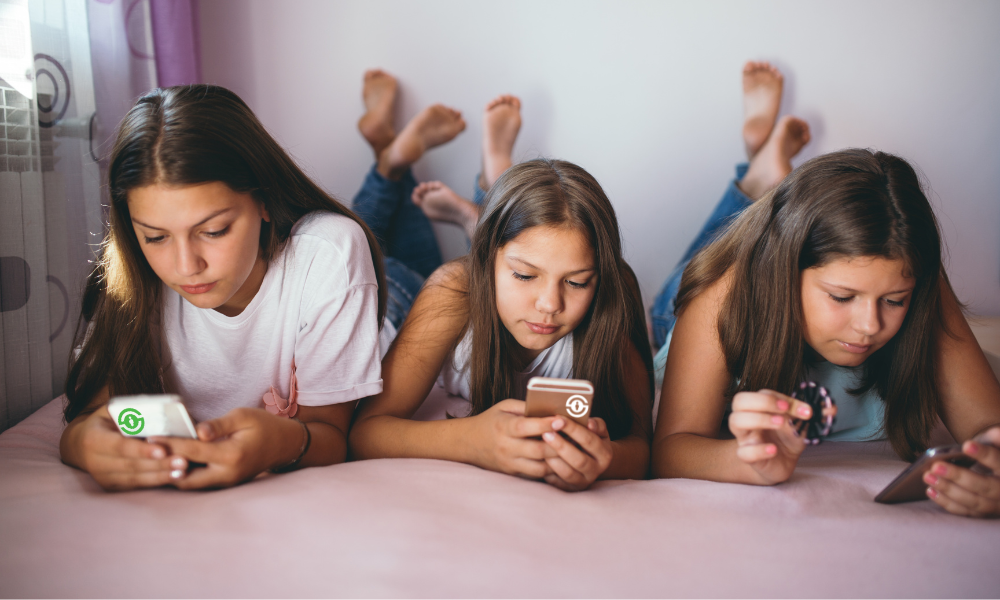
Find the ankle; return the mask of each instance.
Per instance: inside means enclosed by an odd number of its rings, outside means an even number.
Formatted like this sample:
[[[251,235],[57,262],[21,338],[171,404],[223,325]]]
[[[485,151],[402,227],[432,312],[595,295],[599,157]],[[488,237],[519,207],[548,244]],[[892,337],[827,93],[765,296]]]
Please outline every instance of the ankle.
[[[381,176],[390,181],[399,181],[408,169],[410,165],[394,165],[390,159],[391,146],[382,150],[378,155],[376,166],[376,170]]]
[[[761,177],[751,169],[746,174],[742,179],[736,181],[737,188],[752,201],[758,200],[772,187]]]

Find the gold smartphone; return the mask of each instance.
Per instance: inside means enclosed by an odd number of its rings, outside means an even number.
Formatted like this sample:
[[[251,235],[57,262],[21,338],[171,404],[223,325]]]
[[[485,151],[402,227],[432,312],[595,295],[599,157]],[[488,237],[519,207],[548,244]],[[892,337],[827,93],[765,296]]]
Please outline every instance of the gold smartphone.
[[[564,416],[586,427],[590,415],[594,391],[593,385],[587,380],[533,377],[528,381],[525,416],[530,417]]]

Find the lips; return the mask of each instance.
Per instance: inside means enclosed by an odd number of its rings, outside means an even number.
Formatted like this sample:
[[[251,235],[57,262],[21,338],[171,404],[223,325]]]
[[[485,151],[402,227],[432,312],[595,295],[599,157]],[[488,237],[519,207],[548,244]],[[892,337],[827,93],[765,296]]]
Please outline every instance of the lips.
[[[559,325],[549,324],[544,324],[528,322],[525,322],[527,326],[533,333],[547,335],[554,333],[559,329]]]
[[[838,343],[845,351],[857,354],[863,354],[868,352],[872,346],[872,344],[863,345],[857,344],[853,344],[846,342],[838,340]]]
[[[178,286],[188,294],[196,295],[206,293],[212,290],[216,286],[217,282],[211,282],[211,283],[191,285],[184,285]]]

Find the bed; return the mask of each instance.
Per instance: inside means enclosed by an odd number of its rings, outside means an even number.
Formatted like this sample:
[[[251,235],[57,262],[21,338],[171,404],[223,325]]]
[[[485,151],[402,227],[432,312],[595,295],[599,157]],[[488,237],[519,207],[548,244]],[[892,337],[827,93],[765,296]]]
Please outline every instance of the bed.
[[[994,597],[1000,596],[1000,520],[975,520],[950,515],[928,501],[889,506],[872,503],[872,497],[906,466],[883,442],[827,443],[807,449],[791,481],[776,487],[761,487],[682,480],[600,482],[584,493],[565,493],[546,485],[458,464],[431,460],[372,460],[262,477],[233,489],[194,493],[163,489],[110,494],[102,491],[87,474],[61,464],[58,455],[62,401],[60,397],[0,436],[0,595],[7,597],[472,597]],[[420,418],[439,418],[458,401],[437,389]]]

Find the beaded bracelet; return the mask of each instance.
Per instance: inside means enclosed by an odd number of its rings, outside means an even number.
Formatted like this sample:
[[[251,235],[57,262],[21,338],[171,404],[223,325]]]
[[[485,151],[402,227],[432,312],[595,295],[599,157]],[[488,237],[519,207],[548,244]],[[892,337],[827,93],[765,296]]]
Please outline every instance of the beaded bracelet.
[[[278,466],[270,469],[270,472],[277,474],[288,472],[295,469],[307,452],[311,444],[311,433],[305,422],[298,421],[302,426],[305,432],[305,438],[299,454],[294,460],[284,465]]]

